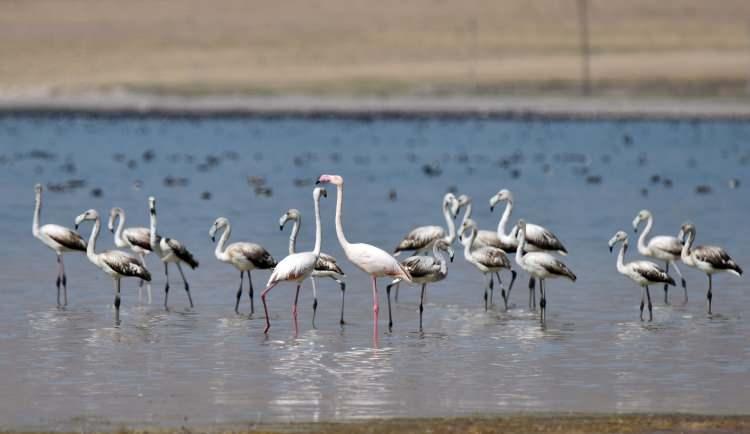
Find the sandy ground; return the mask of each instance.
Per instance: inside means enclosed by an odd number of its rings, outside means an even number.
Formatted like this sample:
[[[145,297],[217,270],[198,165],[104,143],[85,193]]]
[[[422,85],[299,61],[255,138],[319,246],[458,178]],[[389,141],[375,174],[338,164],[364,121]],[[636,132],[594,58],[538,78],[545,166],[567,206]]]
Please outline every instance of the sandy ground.
[[[576,1],[570,0],[386,0],[375,2],[364,0],[286,1],[234,0],[200,1],[37,0],[0,2],[0,94],[17,96],[122,89],[158,94],[197,95],[233,94],[272,95],[416,95],[475,94],[484,95],[576,93],[579,83],[580,71]],[[590,0],[592,72],[596,92],[657,95],[747,96],[750,76],[750,3],[745,0],[678,0],[669,2]]]
[[[257,425],[253,423],[238,425],[195,427],[186,426],[170,429],[156,427],[136,428],[112,424],[82,425],[74,429],[56,428],[55,432],[177,433],[205,432],[214,433],[320,433],[343,434],[416,433],[442,434],[455,433],[480,434],[502,432],[508,434],[539,434],[544,433],[567,434],[605,434],[609,433],[628,434],[722,434],[745,433],[750,429],[750,416],[652,415],[515,415],[499,417],[472,417],[417,419],[393,419],[338,423],[302,423],[267,425]],[[23,432],[45,432],[24,430]],[[0,431],[10,433],[15,431]]]

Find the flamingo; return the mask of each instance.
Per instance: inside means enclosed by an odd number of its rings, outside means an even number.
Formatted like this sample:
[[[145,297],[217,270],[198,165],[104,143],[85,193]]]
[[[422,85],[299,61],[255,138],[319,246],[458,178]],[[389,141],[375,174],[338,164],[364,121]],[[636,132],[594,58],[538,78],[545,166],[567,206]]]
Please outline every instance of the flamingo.
[[[121,301],[120,296],[120,281],[122,277],[138,277],[146,281],[151,281],[151,275],[142,262],[136,257],[124,252],[117,250],[111,250],[100,253],[95,253],[95,244],[100,232],[101,224],[99,213],[95,210],[91,209],[76,217],[75,222],[76,230],[83,221],[94,221],[94,223],[87,247],[86,254],[89,260],[113,279],[115,286],[115,291],[114,306],[116,311],[115,318],[115,323],[119,325],[120,321],[119,313]]]
[[[525,250],[530,252],[547,251],[556,252],[564,256],[568,253],[566,249],[556,235],[544,227],[527,222],[527,245]],[[514,197],[512,193],[506,189],[502,189],[489,200],[491,213],[498,202],[505,201],[506,206],[498,226],[497,234],[499,239],[504,243],[512,246],[512,251],[516,251],[519,244],[517,226],[512,229],[510,233],[506,232],[506,227],[513,209]],[[536,304],[536,297],[534,288],[535,284],[533,276],[530,276],[529,283],[529,305],[530,309],[534,309]]]
[[[150,238],[149,240],[152,251],[156,253],[164,264],[165,276],[166,277],[164,307],[168,311],[168,298],[169,286],[168,263],[175,263],[184,283],[184,287],[188,297],[190,308],[194,307],[188,283],[181,267],[181,263],[185,263],[193,269],[197,268],[199,264],[185,246],[175,239],[166,237],[159,238],[157,235],[157,220],[155,204],[155,199],[152,195],[149,199],[150,221]]]
[[[476,243],[476,239],[478,231],[476,223],[472,219],[468,219],[462,224],[460,232],[460,240],[464,247],[464,256],[466,260],[477,268],[488,280],[484,294],[485,310],[488,310],[488,297],[487,288],[493,293],[494,289],[492,275],[497,273],[499,285],[499,271],[503,269],[510,269],[511,265],[506,253],[501,249],[489,246],[483,246]],[[507,302],[510,292],[506,295],[505,290],[501,288],[506,311],[508,307]],[[471,232],[467,237],[466,233],[467,231]]]
[[[442,209],[448,230],[447,235],[444,228],[437,226],[421,226],[413,229],[402,239],[394,250],[394,256],[399,256],[402,251],[413,251],[417,254],[425,253],[429,251],[437,240],[442,239],[452,244],[455,239],[456,235],[454,220],[458,210],[458,203],[456,197],[450,192],[445,194],[442,204]]]
[[[315,320],[317,307],[318,305],[317,298],[316,277],[328,277],[338,283],[340,287],[342,296],[341,307],[340,324],[344,326],[344,304],[346,285],[342,279],[346,276],[334,257],[325,253],[321,252],[316,263],[311,278],[314,298],[313,305],[313,327],[315,327]],[[301,223],[301,213],[296,209],[289,209],[280,219],[280,230],[282,230],[287,221],[294,221],[289,240],[289,255],[294,254],[296,250],[296,241]]]
[[[85,252],[87,247],[86,241],[76,232],[60,225],[50,224],[46,224],[40,227],[41,198],[42,190],[41,184],[35,184],[35,208],[33,217],[32,234],[44,244],[56,253],[58,266],[58,273],[56,282],[57,292],[57,307],[67,306],[67,278],[64,270],[63,253],[67,252],[78,251]],[[60,289],[62,283],[64,298],[64,304],[60,304]]]
[[[145,227],[132,227],[124,229],[126,215],[122,208],[115,207],[111,209],[108,224],[108,228],[114,235],[114,239],[115,245],[119,248],[128,248],[137,255],[143,264],[145,264],[145,255],[151,254],[150,237],[150,229]],[[151,283],[146,283],[148,305],[152,302],[151,291]],[[142,298],[142,290],[144,285],[144,281],[140,279],[139,286],[139,302]],[[115,221],[119,222],[115,230]],[[161,238],[157,233],[157,239]]]
[[[353,244],[348,241],[344,233],[342,221],[343,195],[344,179],[338,175],[322,174],[315,183],[329,183],[335,185],[337,189],[337,196],[335,221],[337,238],[348,260],[371,277],[373,301],[374,334],[377,338],[378,328],[378,314],[379,310],[377,284],[377,277],[401,278],[407,282],[413,281],[410,274],[395,258],[380,248],[364,243],[357,243]]]
[[[440,239],[433,243],[433,256],[421,256],[415,255],[405,259],[400,264],[406,269],[412,277],[412,282],[422,284],[420,297],[419,310],[419,328],[420,332],[423,330],[422,323],[424,297],[427,284],[441,281],[447,277],[447,262],[441,252],[447,252],[452,263],[455,254],[449,243],[444,240]],[[391,287],[400,283],[402,279],[398,278],[386,287],[388,297],[389,331],[392,330],[393,324],[390,297],[390,291]]]
[[[319,204],[321,196],[327,197],[327,191],[320,187],[316,187],[313,191],[316,224],[315,243],[313,251],[296,253],[291,254],[282,259],[275,268],[268,281],[266,287],[261,296],[266,317],[266,325],[264,333],[268,333],[270,327],[270,323],[266,299],[267,294],[279,283],[283,281],[293,282],[297,283],[295,296],[292,311],[295,327],[295,333],[297,330],[297,305],[300,289],[303,281],[312,275],[319,257],[321,248],[321,232],[320,209]]]
[[[689,266],[704,272],[707,275],[709,283],[707,295],[708,309],[708,314],[712,315],[712,275],[719,272],[728,272],[737,276],[741,276],[743,272],[741,268],[729,255],[723,248],[715,246],[692,246],[695,238],[696,231],[694,225],[690,223],[684,223],[681,227],[679,236],[683,241],[683,247],[681,253],[681,258],[682,262]]]
[[[546,318],[546,292],[544,286],[544,280],[550,278],[557,278],[564,277],[576,282],[576,275],[561,261],[550,254],[545,252],[529,252],[525,251],[528,244],[526,240],[527,223],[523,220],[519,220],[517,224],[520,238],[516,253],[515,262],[531,275],[540,280],[540,295],[541,321],[544,322]]]
[[[627,234],[623,231],[618,231],[609,241],[609,248],[611,253],[615,244],[622,241],[622,246],[618,255],[616,265],[619,273],[629,278],[642,287],[640,310],[640,318],[643,322],[644,298],[648,300],[649,317],[649,321],[653,321],[652,305],[649,288],[649,285],[663,283],[666,285],[675,285],[674,281],[665,270],[661,269],[657,264],[649,261],[635,261],[624,264],[624,257],[628,247],[628,241]]]
[[[681,279],[684,295],[685,302],[687,302],[688,296],[686,286],[686,282],[679,269],[676,262],[680,257],[683,245],[682,241],[676,237],[668,236],[654,236],[646,243],[646,238],[650,232],[653,224],[653,216],[651,212],[644,209],[637,214],[632,223],[634,231],[637,233],[639,223],[644,220],[648,221],[638,240],[637,248],[640,254],[646,256],[665,261],[665,270],[668,274],[670,263],[672,265]],[[664,300],[665,304],[669,304],[668,297],[668,284],[664,283]]]
[[[225,247],[231,233],[231,226],[229,220],[224,217],[218,217],[209,230],[209,235],[214,243],[216,232],[223,229],[223,232],[215,249],[215,256],[220,261],[232,265],[241,272],[240,279],[241,277],[240,285],[236,295],[235,313],[239,315],[239,306],[241,298],[243,286],[244,274],[247,273],[249,284],[249,296],[251,304],[251,315],[254,315],[254,290],[251,275],[251,271],[255,269],[265,270],[274,268],[277,264],[275,260],[264,247],[258,244],[247,242],[235,242]]]

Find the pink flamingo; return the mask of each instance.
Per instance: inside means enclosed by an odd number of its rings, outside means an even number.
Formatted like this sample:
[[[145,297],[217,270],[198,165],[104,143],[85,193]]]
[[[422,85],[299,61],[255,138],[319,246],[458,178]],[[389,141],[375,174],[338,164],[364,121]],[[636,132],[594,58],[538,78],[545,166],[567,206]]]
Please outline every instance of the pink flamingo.
[[[261,296],[266,318],[266,325],[264,333],[268,333],[270,326],[270,322],[266,299],[268,292],[279,283],[283,281],[296,282],[297,284],[292,313],[294,319],[295,333],[298,331],[297,320],[297,305],[300,289],[303,281],[312,275],[319,257],[321,248],[321,228],[319,204],[320,196],[327,197],[326,189],[318,187],[313,190],[314,205],[315,207],[316,229],[315,244],[312,252],[302,252],[288,255],[276,265]]]
[[[337,186],[337,196],[335,222],[337,237],[346,256],[357,268],[370,275],[372,283],[374,326],[374,332],[376,337],[378,332],[378,314],[379,310],[377,284],[377,277],[399,278],[411,283],[412,279],[408,271],[392,256],[385,251],[372,245],[362,243],[350,244],[344,234],[342,222],[343,190],[343,178],[338,175],[332,175],[322,174],[316,183],[329,183]]]

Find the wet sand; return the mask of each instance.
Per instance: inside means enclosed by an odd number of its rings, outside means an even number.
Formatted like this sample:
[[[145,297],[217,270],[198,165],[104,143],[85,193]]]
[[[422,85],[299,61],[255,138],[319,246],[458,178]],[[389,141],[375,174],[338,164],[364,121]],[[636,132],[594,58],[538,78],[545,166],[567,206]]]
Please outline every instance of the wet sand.
[[[642,414],[614,415],[524,414],[503,416],[479,416],[454,418],[378,419],[340,423],[331,422],[309,423],[267,424],[252,422],[241,424],[202,426],[191,426],[187,424],[178,428],[162,428],[158,426],[148,426],[132,427],[97,421],[76,420],[70,422],[70,426],[60,427],[53,432],[174,433],[208,432],[213,433],[316,433],[347,434],[408,433],[429,433],[433,434],[462,433],[480,434],[502,432],[508,434],[534,434],[538,433],[573,434],[605,434],[609,433],[630,434],[667,434],[671,433],[698,434],[721,434],[744,433],[750,431],[750,416],[674,415],[648,415]],[[20,432],[34,432],[41,433],[54,431],[21,430]],[[13,433],[17,431],[9,430],[1,432]]]

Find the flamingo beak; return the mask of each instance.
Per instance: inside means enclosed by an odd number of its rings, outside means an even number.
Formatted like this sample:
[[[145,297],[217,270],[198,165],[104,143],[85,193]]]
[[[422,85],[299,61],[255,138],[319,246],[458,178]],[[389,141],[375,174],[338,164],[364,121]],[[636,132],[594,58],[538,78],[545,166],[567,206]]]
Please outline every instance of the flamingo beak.
[[[215,242],[215,236],[211,236],[212,243],[213,242]]]
[[[78,230],[79,224],[77,223],[76,222],[75,227],[74,225],[76,232]]]
[[[319,179],[317,181],[316,179],[315,185],[319,185],[321,183]]]
[[[490,207],[490,211],[493,212],[494,210],[494,205],[491,205]]]
[[[613,246],[611,245],[610,244],[609,248],[610,254],[613,250]]]
[[[283,231],[283,225],[280,225],[279,227],[280,231]]]

